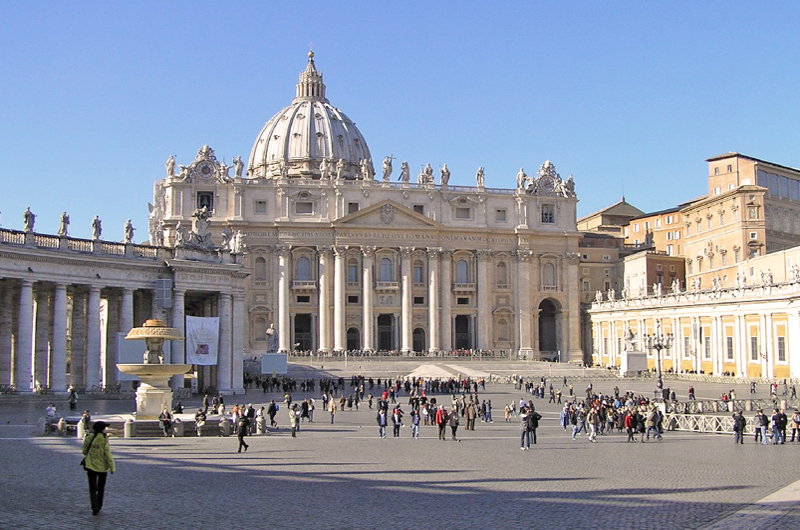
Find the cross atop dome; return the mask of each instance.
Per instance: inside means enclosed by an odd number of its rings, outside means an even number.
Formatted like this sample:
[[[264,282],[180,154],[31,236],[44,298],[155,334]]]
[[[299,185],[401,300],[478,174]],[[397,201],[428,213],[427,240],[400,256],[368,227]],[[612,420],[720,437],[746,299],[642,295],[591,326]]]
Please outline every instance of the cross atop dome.
[[[314,61],[314,52],[312,50],[308,52],[308,63],[305,70],[299,75],[299,82],[297,85],[296,98],[320,100],[325,100],[325,86],[323,82],[323,77],[321,72],[316,69]]]

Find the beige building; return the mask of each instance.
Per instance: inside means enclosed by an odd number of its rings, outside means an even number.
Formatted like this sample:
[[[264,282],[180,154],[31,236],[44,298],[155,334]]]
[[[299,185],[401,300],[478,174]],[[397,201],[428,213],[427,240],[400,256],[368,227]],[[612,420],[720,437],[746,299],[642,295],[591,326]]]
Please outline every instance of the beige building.
[[[572,177],[563,180],[548,160],[534,174],[499,177],[477,169],[474,186],[450,186],[447,165],[427,166],[412,177],[408,163],[385,157],[376,180],[370,147],[354,122],[327,100],[325,85],[311,55],[297,86],[295,99],[268,121],[256,138],[245,170],[238,160],[228,169],[207,145],[178,175],[168,163],[167,176],[156,183],[151,230],[168,245],[183,246],[185,228],[198,208],[205,207],[211,215],[212,244],[225,246],[238,236],[247,243],[246,266],[254,270],[246,285],[246,316],[243,323],[244,347],[248,354],[267,350],[267,329],[274,323],[277,351],[306,350],[326,355],[350,350],[387,351],[433,355],[456,349],[482,349],[526,357],[583,360],[580,339],[579,233],[576,229],[576,196]],[[509,182],[510,188],[490,187],[491,181]]]

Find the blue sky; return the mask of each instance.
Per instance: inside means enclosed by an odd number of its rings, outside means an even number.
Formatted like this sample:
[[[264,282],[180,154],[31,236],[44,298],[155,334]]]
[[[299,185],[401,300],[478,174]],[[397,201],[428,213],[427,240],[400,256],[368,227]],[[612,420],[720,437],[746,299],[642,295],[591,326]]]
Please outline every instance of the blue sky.
[[[409,162],[413,173],[420,165],[448,163],[452,184],[473,185],[477,166],[485,166],[487,187],[513,187],[520,166],[530,173],[549,158],[564,178],[573,173],[582,216],[617,201],[624,192],[628,201],[645,211],[661,210],[706,193],[707,158],[732,150],[793,167],[800,165],[797,139],[800,119],[800,5],[796,2],[484,2],[117,2],[1,2],[3,30],[0,34],[0,155],[0,227],[22,229],[22,212],[28,205],[37,216],[36,232],[56,233],[60,211],[70,212],[72,236],[89,237],[92,217],[103,219],[103,239],[122,240],[124,220],[132,218],[139,240],[146,240],[147,204],[169,154],[187,164],[204,143],[214,148],[219,158],[247,157],[264,122],[290,103],[311,42],[324,77],[328,99],[354,120],[365,137],[377,164],[387,153]]]

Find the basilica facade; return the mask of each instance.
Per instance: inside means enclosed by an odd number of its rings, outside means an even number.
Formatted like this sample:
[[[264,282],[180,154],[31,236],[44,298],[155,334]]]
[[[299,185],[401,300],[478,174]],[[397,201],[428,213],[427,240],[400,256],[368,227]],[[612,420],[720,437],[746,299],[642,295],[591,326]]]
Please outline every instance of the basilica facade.
[[[311,53],[290,104],[269,120],[257,136],[247,163],[238,158],[229,167],[206,145],[187,166],[168,160],[166,177],[156,182],[150,218],[151,245],[173,247],[190,246],[192,216],[206,211],[211,240],[197,243],[244,251],[244,264],[251,272],[244,285],[243,346],[249,355],[265,351],[273,344],[276,351],[314,351],[324,355],[355,350],[367,352],[385,351],[403,355],[435,355],[457,349],[490,350],[515,357],[584,361],[581,347],[576,214],[577,199],[572,178],[563,179],[548,160],[533,174],[509,175],[510,188],[488,188],[483,168],[477,168],[474,186],[452,186],[446,163],[435,171],[429,164],[413,179],[407,161],[399,164],[391,157],[382,157],[377,176],[368,143],[353,121],[327,100],[325,84]]]

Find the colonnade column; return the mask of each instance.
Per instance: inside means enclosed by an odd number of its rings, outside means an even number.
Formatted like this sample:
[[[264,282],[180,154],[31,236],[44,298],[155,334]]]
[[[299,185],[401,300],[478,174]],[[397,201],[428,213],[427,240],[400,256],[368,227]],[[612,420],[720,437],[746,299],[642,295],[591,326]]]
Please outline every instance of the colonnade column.
[[[122,291],[122,295],[120,317],[120,331],[127,334],[133,326],[134,318],[134,307],[133,290],[125,287]]]
[[[67,288],[65,284],[56,284],[53,302],[53,336],[51,348],[50,365],[50,386],[54,391],[59,392],[66,390],[66,356],[67,334]]]
[[[335,254],[334,273],[334,348],[335,352],[342,352],[346,350],[345,317],[345,257],[347,246],[335,246],[333,249]]]
[[[789,377],[798,377],[800,374],[800,348],[797,346],[800,345],[800,312],[796,311],[789,312],[788,323],[788,333],[789,333],[787,349],[787,353],[790,371]]]
[[[100,286],[90,285],[87,306],[86,347],[86,386],[88,390],[100,383],[100,342],[101,337],[100,330]]]
[[[84,369],[86,360],[86,346],[85,335],[86,325],[85,321],[86,313],[86,303],[85,292],[82,288],[72,290],[72,297],[71,353],[70,366],[70,383],[78,389],[86,387],[86,382]]]
[[[429,339],[429,352],[434,354],[438,352],[440,348],[440,324],[439,301],[439,292],[441,287],[439,284],[439,256],[441,252],[441,248],[427,248],[428,258],[429,286],[428,298],[429,296],[429,329],[428,333]]]
[[[363,287],[363,344],[362,348],[367,352],[371,352],[375,350],[374,342],[373,315],[373,263],[376,247],[374,246],[362,246],[363,264]]]
[[[278,258],[278,351],[284,353],[288,353],[290,340],[289,333],[289,280],[288,275],[289,271],[288,267],[289,247],[284,245],[277,247]]]
[[[774,355],[773,338],[772,313],[767,313],[762,315],[762,322],[763,324],[760,335],[763,338],[760,345],[760,353],[764,362],[762,374],[766,377],[774,377],[776,356]]]
[[[15,354],[16,368],[12,382],[18,391],[26,392],[31,390],[32,349],[33,345],[33,281],[25,279],[21,281],[18,326]]]
[[[50,319],[50,297],[46,287],[41,285],[35,292],[35,337],[33,363],[34,386],[40,385],[43,386],[48,386],[48,357],[49,351]]]
[[[119,356],[117,344],[117,334],[120,330],[121,295],[114,293],[108,295],[107,300],[107,330],[104,357],[101,360],[101,381],[104,386],[112,385],[116,384],[117,380],[116,366]]]
[[[232,321],[231,300],[231,294],[220,292],[218,312],[220,325],[219,329],[220,335],[217,370],[217,386],[220,392],[225,393],[229,393],[231,389]]]
[[[412,285],[411,262],[411,253],[413,249],[410,247],[400,247],[401,261],[401,331],[401,353],[409,353],[413,350],[412,311]]]
[[[12,329],[13,323],[12,310],[13,302],[12,298],[13,294],[13,286],[9,280],[0,281],[0,384],[11,384],[12,378]]]
[[[245,298],[243,293],[235,293],[233,296],[232,319],[232,359],[231,378],[233,391],[237,393],[244,393],[243,380],[243,373],[244,351],[243,345],[244,333]]]
[[[533,355],[532,344],[530,302],[530,263],[533,252],[523,249],[515,251],[513,255],[516,266],[516,274],[517,286],[515,300],[515,308],[518,326],[518,339],[517,343],[520,358],[528,358]]]
[[[185,291],[175,287],[172,294],[171,323],[172,327],[177,328],[182,336],[186,338],[185,325]],[[171,364],[183,364],[185,361],[185,352],[186,344],[185,340],[181,341],[171,340],[170,358]],[[172,390],[177,390],[183,388],[184,384],[184,377],[182,373],[172,376],[171,383]]]
[[[477,255],[477,303],[478,307],[477,344],[477,349],[490,349],[493,344],[491,306],[492,308],[491,295],[491,291],[487,265],[492,255],[492,251],[488,249],[480,249],[476,251]]]
[[[330,266],[329,262],[330,254],[330,247],[324,246],[318,247],[319,265],[319,342],[318,349],[325,353],[329,353],[331,349],[329,297],[329,290]]]
[[[452,295],[452,261],[453,251],[449,249],[443,249],[441,253],[441,278],[441,320],[440,318],[441,330],[440,336],[441,342],[441,350],[446,351],[452,350],[452,317],[451,313]]]

